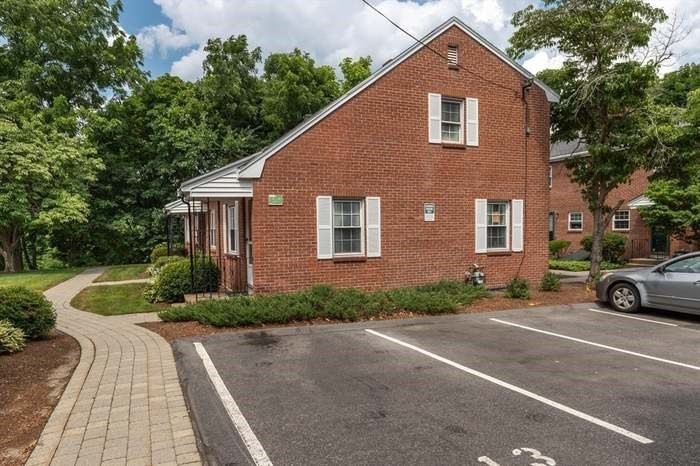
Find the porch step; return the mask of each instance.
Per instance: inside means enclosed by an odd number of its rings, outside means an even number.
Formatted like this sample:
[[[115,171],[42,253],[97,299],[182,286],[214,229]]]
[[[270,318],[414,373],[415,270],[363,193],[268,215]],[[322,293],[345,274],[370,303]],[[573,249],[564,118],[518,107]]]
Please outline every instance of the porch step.
[[[629,259],[626,265],[628,266],[641,267],[649,267],[654,266],[664,261],[666,259],[660,259],[645,257],[639,258],[633,258]]]

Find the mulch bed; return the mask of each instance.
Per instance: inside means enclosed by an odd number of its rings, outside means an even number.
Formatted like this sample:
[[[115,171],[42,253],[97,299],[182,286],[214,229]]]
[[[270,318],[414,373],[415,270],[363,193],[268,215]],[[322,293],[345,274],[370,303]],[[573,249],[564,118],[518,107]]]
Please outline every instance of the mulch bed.
[[[15,354],[0,354],[0,438],[0,464],[7,466],[22,465],[26,462],[73,372],[80,359],[80,347],[78,342],[67,334],[54,330],[46,339],[29,342],[25,350]]]
[[[563,283],[560,292],[544,292],[537,290],[531,290],[531,296],[529,300],[512,299],[504,296],[502,292],[493,292],[491,297],[479,300],[459,311],[459,313],[476,313],[525,308],[529,307],[594,302],[596,298],[594,292],[589,290],[582,284],[571,284]],[[169,342],[180,338],[204,336],[221,333],[239,332],[257,328],[322,325],[338,323],[338,320],[322,319],[317,319],[312,321],[294,322],[284,325],[249,327],[238,328],[224,327],[220,328],[201,324],[197,322],[150,322],[138,324],[160,335]],[[400,312],[389,316],[372,320],[391,320],[409,318],[419,315],[411,312]]]

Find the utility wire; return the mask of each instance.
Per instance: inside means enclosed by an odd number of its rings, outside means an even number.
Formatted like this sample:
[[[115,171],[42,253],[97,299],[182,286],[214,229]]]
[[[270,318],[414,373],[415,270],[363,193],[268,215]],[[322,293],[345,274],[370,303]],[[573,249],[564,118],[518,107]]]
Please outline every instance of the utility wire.
[[[415,41],[446,61],[448,61],[447,57],[409,32],[386,15],[367,0],[362,0],[362,2],[368,6],[395,27]],[[503,89],[513,92],[517,95],[520,91],[503,85],[482,76],[468,69],[457,63],[456,66],[460,69],[488,83]]]

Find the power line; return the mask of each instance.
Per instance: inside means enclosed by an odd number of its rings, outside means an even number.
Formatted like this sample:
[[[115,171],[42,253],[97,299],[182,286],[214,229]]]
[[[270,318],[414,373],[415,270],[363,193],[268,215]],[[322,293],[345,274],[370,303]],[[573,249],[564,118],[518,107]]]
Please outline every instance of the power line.
[[[448,61],[447,57],[420,39],[416,37],[398,24],[378,9],[367,0],[362,0],[362,2],[368,6],[395,27],[415,41],[446,61]],[[460,69],[488,83],[506,90],[516,93],[516,95],[520,93],[520,91],[503,85],[482,76],[468,69],[457,63],[456,66]]]

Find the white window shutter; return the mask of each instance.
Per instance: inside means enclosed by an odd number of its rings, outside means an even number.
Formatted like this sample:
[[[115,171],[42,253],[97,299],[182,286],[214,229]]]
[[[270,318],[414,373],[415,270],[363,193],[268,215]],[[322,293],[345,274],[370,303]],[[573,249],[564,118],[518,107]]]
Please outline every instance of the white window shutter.
[[[365,202],[366,206],[366,224],[367,246],[367,257],[381,257],[381,218],[380,197],[367,197]]]
[[[322,259],[329,259],[333,257],[333,242],[332,219],[332,198],[329,196],[318,196],[316,200],[317,208],[317,258]]]
[[[428,93],[429,120],[429,143],[442,143],[441,128],[441,94]]]
[[[466,98],[466,146],[479,146],[479,110],[478,99],[472,98]]]
[[[475,224],[476,226],[475,249],[477,253],[483,253],[487,252],[487,199],[475,199]]]
[[[524,235],[523,237],[524,230],[523,226],[524,222],[524,200],[512,200],[512,251],[517,252],[523,251],[524,243]]]

